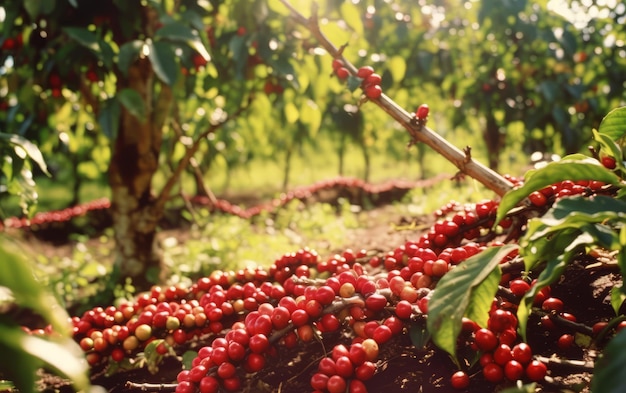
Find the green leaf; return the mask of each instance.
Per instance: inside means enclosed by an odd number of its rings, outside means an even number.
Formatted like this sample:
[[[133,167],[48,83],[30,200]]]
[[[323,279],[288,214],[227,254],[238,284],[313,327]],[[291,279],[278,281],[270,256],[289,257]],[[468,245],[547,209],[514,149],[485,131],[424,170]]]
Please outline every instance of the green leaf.
[[[595,159],[579,155],[566,156],[560,161],[552,162],[540,169],[528,171],[523,185],[519,188],[515,188],[504,195],[499,205],[495,222],[500,222],[509,211],[518,204],[531,193],[539,190],[547,186],[566,180],[576,181],[581,180],[592,180],[601,181],[608,184],[619,185],[620,179],[618,176],[605,168]]]
[[[148,56],[151,62],[152,67],[159,79],[166,84],[172,86],[175,84],[178,74],[178,66],[176,62],[176,56],[172,47],[171,44],[163,42],[150,42],[146,44],[149,50],[149,54]]]
[[[357,6],[350,2],[342,2],[340,7],[340,11],[342,18],[354,31],[358,36],[362,36],[363,32],[362,13],[360,9],[356,7]]]
[[[281,0],[268,0],[268,5],[271,11],[276,12],[276,13],[283,16],[289,16],[290,14],[289,10],[288,10],[286,6],[279,1]]]
[[[532,393],[536,392],[536,383],[532,383],[530,384],[520,385],[512,387],[510,387],[500,391],[500,393]]]
[[[23,5],[31,20],[36,20],[41,12],[42,12],[42,6],[45,1],[43,0],[24,0]]]
[[[599,132],[608,136],[614,141],[616,141],[626,136],[626,107],[620,107],[610,111],[603,119],[600,124],[598,132]]]
[[[619,333],[608,343],[596,364],[591,385],[591,390],[595,393],[616,393],[621,392],[626,384],[626,373],[623,372],[626,368],[626,351],[623,350],[626,348],[626,329]]]
[[[87,377],[87,363],[84,361],[82,352],[75,341],[67,337],[57,342],[50,341],[33,335],[29,335],[17,328],[4,324],[0,324],[0,347],[4,346],[24,355],[21,356],[30,357],[37,361],[30,361],[31,365],[41,363],[70,379],[78,390],[83,390],[89,387],[90,383]],[[31,381],[35,377],[33,371]]]
[[[59,306],[54,297],[45,291],[41,284],[34,279],[33,274],[27,263],[23,257],[24,253],[14,249],[9,242],[0,237],[0,269],[3,273],[0,276],[0,285],[10,289],[12,291],[17,304],[30,309],[40,314],[43,318],[51,323],[55,330],[61,333],[65,333],[69,331],[68,320],[68,316],[64,309]]]
[[[127,75],[129,69],[131,64],[137,59],[143,46],[144,46],[145,42],[141,40],[133,40],[135,41],[128,42],[124,44],[120,47],[118,58],[118,67],[123,74]]]
[[[527,264],[526,258],[531,254],[538,254],[535,259],[539,261],[543,259],[547,261],[546,265],[538,277],[536,282],[525,295],[519,305],[517,314],[518,318],[519,329],[525,342],[526,340],[526,329],[528,318],[535,297],[539,291],[559,279],[574,256],[582,250],[587,245],[595,243],[591,235],[575,230],[564,231],[556,233],[548,243],[545,249],[540,249],[533,244],[527,245],[520,241],[521,250],[520,254],[524,257],[525,264]]]
[[[285,117],[286,121],[291,124],[295,123],[299,118],[299,111],[298,109],[293,102],[287,102],[285,105],[284,109]]]
[[[187,370],[191,369],[192,367],[193,360],[197,357],[198,353],[195,351],[190,350],[185,352],[182,356],[182,360],[183,368]]]
[[[169,22],[156,31],[155,38],[163,38],[178,42],[182,42],[187,44],[198,52],[206,61],[210,61],[211,57],[201,40],[196,31],[181,23],[176,21]]]
[[[419,349],[425,348],[430,340],[430,335],[425,327],[421,324],[412,324],[409,329],[409,333],[411,342],[414,346]]]
[[[66,27],[62,29],[66,34],[83,46],[89,49],[95,53],[99,53],[100,51],[99,39],[94,33],[84,28],[72,27]]]
[[[492,247],[466,260],[447,273],[438,283],[429,304],[427,327],[436,345],[450,354],[456,361],[456,341],[461,329],[462,318],[469,310],[474,317],[484,320],[487,316],[497,289],[495,278],[500,275],[499,262],[512,251],[518,248],[517,244],[497,247]]]
[[[526,234],[521,240],[521,244],[545,238],[553,233],[568,229],[586,230],[593,234],[596,241],[604,247],[610,249],[617,249],[619,245],[618,235],[605,224],[626,221],[626,202],[610,197],[600,195],[593,198],[578,196],[561,199],[541,217],[533,219],[534,223],[539,221],[540,225],[531,224]],[[592,224],[604,224],[596,227]]]
[[[618,315],[620,309],[622,305],[626,299],[626,295],[623,291],[623,285],[616,284],[610,289],[611,301],[611,305],[616,315]]]
[[[132,115],[136,117],[142,122],[146,122],[146,110],[144,102],[139,92],[133,89],[127,88],[118,92],[117,96],[119,101]]]
[[[112,141],[116,139],[119,130],[121,111],[121,105],[118,99],[114,97],[103,102],[98,118],[98,122],[105,136]]]
[[[50,173],[48,171],[46,163],[41,152],[37,146],[33,143],[27,139],[19,135],[2,133],[0,131],[0,139],[7,141],[11,145],[19,147],[32,161],[36,163],[39,167],[46,175],[50,176]]]
[[[405,77],[407,67],[405,59],[401,56],[392,56],[387,62],[393,81],[397,83],[402,81]]]
[[[622,171],[626,172],[626,168],[622,159],[622,152],[621,150],[615,141],[611,136],[592,130],[593,134],[594,140],[598,142],[600,146],[601,158],[603,153],[615,158],[617,168],[621,169]]]

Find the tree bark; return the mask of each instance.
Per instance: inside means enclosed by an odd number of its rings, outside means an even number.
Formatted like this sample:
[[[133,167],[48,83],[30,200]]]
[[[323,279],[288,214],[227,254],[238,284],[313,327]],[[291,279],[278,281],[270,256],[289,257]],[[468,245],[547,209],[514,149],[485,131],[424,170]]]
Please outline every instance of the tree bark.
[[[147,58],[138,60],[130,66],[128,78],[124,80],[127,85],[120,88],[132,88],[140,94],[146,107],[146,119],[140,119],[122,107],[119,130],[116,138],[109,170],[109,179],[112,195],[111,199],[115,245],[115,264],[122,279],[131,278],[134,286],[140,291],[149,289],[158,275],[161,260],[155,244],[157,225],[163,214],[163,210],[151,194],[152,178],[158,168],[158,160],[162,139],[162,128],[153,117],[152,99],[154,74]]]

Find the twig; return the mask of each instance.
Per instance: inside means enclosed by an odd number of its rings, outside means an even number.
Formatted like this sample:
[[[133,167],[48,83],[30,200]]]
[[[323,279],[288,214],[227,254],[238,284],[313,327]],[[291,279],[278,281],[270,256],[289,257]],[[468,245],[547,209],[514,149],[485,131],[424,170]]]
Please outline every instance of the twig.
[[[245,104],[240,106],[232,115],[228,116],[222,121],[210,125],[209,128],[200,134],[187,149],[184,156],[180,161],[174,172],[167,181],[161,192],[155,202],[155,207],[160,208],[165,205],[170,196],[171,191],[175,185],[182,173],[187,167],[191,159],[198,150],[201,142],[209,135],[213,133],[221,127],[227,122],[236,118],[249,108],[253,98],[249,96],[248,100]]]
[[[513,184],[496,172],[475,161],[464,152],[452,145],[425,125],[415,124],[411,115],[383,93],[379,99],[370,100],[386,112],[406,129],[412,138],[426,144],[450,161],[462,172],[477,180],[497,194],[501,196],[513,188]],[[317,19],[317,5],[313,2],[312,15],[309,19],[305,17],[286,0],[280,0],[289,10],[293,18],[308,29],[319,43],[330,55],[343,61],[344,66],[351,74],[356,75],[357,68],[343,57],[341,48],[337,48],[321,31]]]
[[[553,357],[547,358],[549,357],[538,356],[537,358],[540,362],[544,363],[548,366],[552,364],[561,366],[577,370],[584,372],[594,372],[594,362],[581,360],[577,360],[565,359]]]
[[[136,390],[145,392],[149,391],[154,392],[152,391],[163,392],[172,392],[176,390],[177,384],[173,383],[164,384],[148,383],[138,383],[127,381],[125,384],[125,388],[129,390]]]

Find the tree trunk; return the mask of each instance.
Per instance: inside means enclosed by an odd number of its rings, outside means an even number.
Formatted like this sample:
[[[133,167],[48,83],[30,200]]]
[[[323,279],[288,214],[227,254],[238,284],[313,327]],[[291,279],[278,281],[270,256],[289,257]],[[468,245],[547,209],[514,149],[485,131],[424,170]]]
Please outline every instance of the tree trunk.
[[[370,162],[371,162],[368,148],[364,140],[362,138],[360,141],[360,145],[362,152],[364,160],[364,176],[363,180],[367,182],[368,180],[369,182],[370,174],[370,166],[371,166]]]
[[[109,170],[114,235],[115,239],[115,265],[122,279],[130,278],[138,291],[146,290],[157,281],[161,258],[158,253],[155,244],[157,225],[163,214],[163,204],[157,202],[151,193],[152,178],[158,168],[158,160],[162,139],[162,129],[157,118],[164,113],[155,113],[163,108],[152,109],[153,80],[154,76],[148,59],[140,59],[130,66],[127,85],[120,88],[132,88],[140,94],[146,107],[146,119],[141,120],[122,107],[118,134],[116,138]]]
[[[291,167],[291,159],[293,151],[293,147],[289,146],[286,151],[285,161],[284,165],[283,174],[283,179],[282,190],[286,192],[289,184],[289,178]]]
[[[500,132],[500,128],[493,114],[489,111],[487,115],[487,122],[485,132],[483,133],[487,148],[489,168],[497,172],[499,160],[499,154],[505,143],[505,134]]]

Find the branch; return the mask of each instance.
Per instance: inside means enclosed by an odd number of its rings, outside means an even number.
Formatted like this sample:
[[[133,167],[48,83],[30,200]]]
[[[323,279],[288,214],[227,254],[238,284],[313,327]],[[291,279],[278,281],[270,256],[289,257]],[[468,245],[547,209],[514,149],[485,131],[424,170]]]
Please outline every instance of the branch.
[[[413,116],[399,106],[384,94],[379,99],[370,100],[386,112],[407,130],[413,140],[425,143],[452,163],[463,173],[477,180],[497,194],[501,196],[513,188],[513,184],[497,173],[474,160],[463,151],[452,145],[428,127],[413,120]],[[317,19],[317,7],[315,3],[312,8],[312,15],[309,19],[305,17],[286,0],[280,0],[289,10],[293,18],[308,29],[324,49],[334,58],[341,59],[345,67],[352,75],[356,75],[358,69],[342,56],[343,48],[336,48],[321,31]]]
[[[187,147],[185,154],[175,169],[173,174],[169,177],[165,185],[161,191],[155,202],[155,206],[159,209],[163,207],[169,198],[172,190],[183,172],[187,167],[192,158],[199,149],[201,141],[224,125],[227,122],[236,118],[249,108],[252,101],[253,97],[249,95],[247,102],[239,107],[232,115],[228,116],[220,122],[211,125],[195,139],[191,145]]]
[[[172,392],[176,390],[177,384],[173,383],[168,384],[146,383],[138,383],[127,381],[125,384],[125,388],[129,390],[135,390],[147,392]]]

